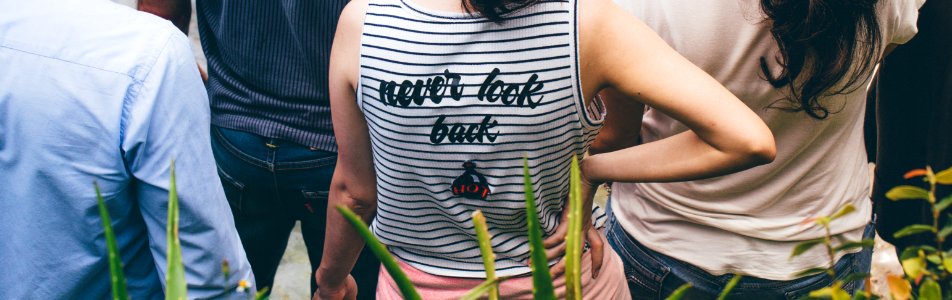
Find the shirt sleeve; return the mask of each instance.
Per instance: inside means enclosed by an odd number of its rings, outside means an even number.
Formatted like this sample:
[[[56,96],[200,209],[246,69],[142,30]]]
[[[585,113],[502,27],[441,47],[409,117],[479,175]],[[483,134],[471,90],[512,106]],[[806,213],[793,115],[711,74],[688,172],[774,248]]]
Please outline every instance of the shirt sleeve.
[[[884,12],[880,26],[883,30],[885,34],[883,39],[885,45],[892,44],[904,44],[914,37],[918,31],[917,24],[919,8],[925,3],[925,0],[891,0],[882,3]]]
[[[251,271],[236,230],[231,212],[223,191],[210,145],[210,114],[209,102],[186,36],[176,32],[167,41],[137,88],[131,91],[124,105],[121,131],[123,158],[127,168],[135,179],[134,192],[149,235],[150,249],[161,278],[165,278],[167,267],[166,253],[167,249],[166,234],[170,165],[174,159],[180,217],[179,231],[189,299],[249,299],[248,293],[255,293],[253,288],[243,293],[236,292],[236,284],[243,279],[254,283]],[[228,262],[230,270],[227,280],[222,267],[223,260]]]

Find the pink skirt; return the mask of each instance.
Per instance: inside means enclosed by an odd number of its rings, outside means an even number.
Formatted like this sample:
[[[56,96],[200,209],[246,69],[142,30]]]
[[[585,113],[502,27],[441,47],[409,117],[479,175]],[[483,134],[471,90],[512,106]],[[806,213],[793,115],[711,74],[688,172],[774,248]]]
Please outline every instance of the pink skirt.
[[[594,299],[603,300],[607,299],[624,300],[631,300],[624,273],[623,265],[619,256],[606,243],[605,255],[602,267],[598,277],[594,281],[591,277],[592,268],[589,250],[583,254],[581,264],[583,299]],[[414,284],[424,300],[457,299],[484,281],[484,279],[450,277],[434,275],[421,271],[398,259],[400,266]],[[500,299],[532,299],[532,276],[524,276],[509,279],[500,284]],[[383,267],[381,266],[376,295],[376,299],[394,300],[403,299],[398,287]],[[559,276],[553,279],[557,297],[561,299],[565,297],[565,276]]]

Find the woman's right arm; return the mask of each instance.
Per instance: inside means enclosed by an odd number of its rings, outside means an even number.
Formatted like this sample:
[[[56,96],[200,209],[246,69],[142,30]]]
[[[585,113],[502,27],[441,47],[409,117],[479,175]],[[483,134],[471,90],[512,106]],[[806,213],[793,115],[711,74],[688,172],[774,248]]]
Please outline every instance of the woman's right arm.
[[[333,125],[338,146],[338,155],[336,167],[331,183],[327,211],[325,244],[321,263],[315,275],[315,279],[319,288],[313,299],[354,299],[357,291],[353,279],[349,274],[355,263],[364,243],[357,232],[335,208],[339,205],[348,207],[369,224],[376,212],[376,182],[368,128],[363,115],[356,102],[356,90],[359,71],[359,56],[361,27],[367,4],[367,0],[356,0],[350,2],[343,11],[340,18],[331,52],[329,70],[329,90]]]
[[[607,88],[617,91],[620,95],[657,109],[687,126],[692,130],[657,141],[607,153],[593,155],[585,159],[582,168],[590,181],[639,182],[692,180],[722,175],[772,161],[776,151],[775,143],[771,132],[761,119],[717,81],[676,52],[648,27],[609,0],[590,0],[579,8],[580,49],[583,91],[585,95],[593,95]]]

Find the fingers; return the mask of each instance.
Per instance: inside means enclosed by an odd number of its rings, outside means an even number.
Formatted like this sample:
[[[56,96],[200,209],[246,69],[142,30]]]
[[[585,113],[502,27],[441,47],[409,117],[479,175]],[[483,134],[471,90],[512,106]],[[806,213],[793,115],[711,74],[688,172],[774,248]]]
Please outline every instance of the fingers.
[[[560,244],[564,243],[565,238],[567,234],[568,222],[561,222],[557,227],[555,232],[544,240],[543,241],[543,246],[548,249],[558,246]]]
[[[559,244],[552,248],[547,248],[545,252],[547,260],[551,261],[555,259],[557,259],[565,255],[566,251],[567,244],[563,242]]]
[[[594,228],[589,228],[586,232],[586,239],[588,242],[590,247],[592,263],[592,277],[594,280],[598,276],[603,263],[604,255],[604,247],[605,243],[603,235]]]
[[[565,260],[563,259],[554,265],[550,267],[550,273],[552,276],[552,278],[557,278],[561,276],[565,273],[566,268],[565,267]]]
[[[348,275],[347,282],[347,291],[344,297],[344,299],[349,300],[356,300],[356,299],[358,292],[358,288],[355,279],[351,276],[353,275]]]

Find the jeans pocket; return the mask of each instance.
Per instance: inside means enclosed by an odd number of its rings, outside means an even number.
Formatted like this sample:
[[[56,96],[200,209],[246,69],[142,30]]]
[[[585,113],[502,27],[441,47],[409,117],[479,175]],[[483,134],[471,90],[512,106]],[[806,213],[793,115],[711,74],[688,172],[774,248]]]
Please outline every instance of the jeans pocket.
[[[244,210],[242,209],[245,185],[238,181],[228,174],[219,166],[218,171],[224,191],[225,195],[232,210],[234,215],[238,215],[242,214]]]
[[[606,230],[608,242],[617,253],[624,263],[624,270],[627,283],[633,299],[661,299],[661,293],[663,280],[670,272],[670,268],[659,260],[641,245],[636,242],[616,223],[610,221]]]
[[[313,215],[317,215],[323,219],[325,213],[328,199],[329,195],[329,191],[324,191],[302,190],[302,196],[303,204],[302,202],[303,207],[307,213]]]

